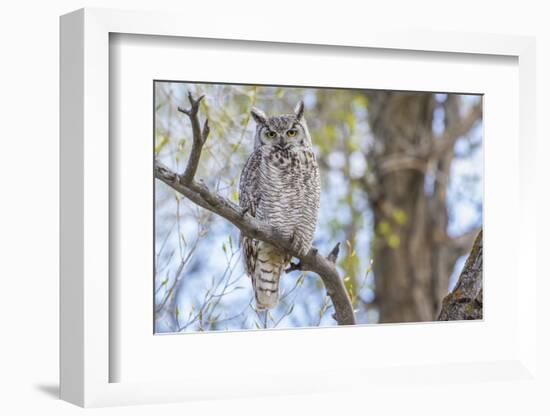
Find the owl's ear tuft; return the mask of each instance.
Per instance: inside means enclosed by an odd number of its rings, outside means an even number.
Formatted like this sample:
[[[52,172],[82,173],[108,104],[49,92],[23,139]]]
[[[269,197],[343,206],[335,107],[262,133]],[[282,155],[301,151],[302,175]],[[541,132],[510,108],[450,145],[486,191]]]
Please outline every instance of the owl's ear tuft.
[[[294,110],[295,115],[297,120],[299,121],[303,118],[304,112],[304,103],[301,99],[297,104]]]
[[[250,112],[256,123],[261,124],[266,124],[267,122],[267,117],[265,113],[261,110],[253,106]]]

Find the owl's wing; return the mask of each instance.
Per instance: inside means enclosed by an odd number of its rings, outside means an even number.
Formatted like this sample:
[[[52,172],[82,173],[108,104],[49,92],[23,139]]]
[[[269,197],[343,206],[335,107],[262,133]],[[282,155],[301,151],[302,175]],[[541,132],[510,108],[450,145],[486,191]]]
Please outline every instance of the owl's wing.
[[[259,194],[258,190],[259,178],[259,172],[261,159],[261,155],[260,151],[256,151],[251,154],[242,170],[239,185],[239,205],[247,210],[250,215],[256,216],[256,208],[259,201]]]
[[[242,170],[239,185],[239,205],[247,210],[250,215],[256,216],[256,210],[259,199],[258,185],[259,183],[259,173],[261,158],[260,151],[256,151],[251,154]],[[254,273],[258,252],[257,247],[259,242],[241,234],[241,244],[245,266],[248,275],[252,278],[253,284],[255,283],[254,278]]]

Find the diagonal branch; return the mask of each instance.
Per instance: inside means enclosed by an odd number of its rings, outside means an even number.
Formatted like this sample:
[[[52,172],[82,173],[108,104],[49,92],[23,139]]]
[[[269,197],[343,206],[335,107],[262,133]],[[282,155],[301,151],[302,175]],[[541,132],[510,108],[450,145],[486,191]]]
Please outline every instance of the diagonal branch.
[[[191,110],[179,110],[190,117],[193,131],[193,145],[187,166],[183,175],[177,174],[159,161],[155,161],[154,174],[156,178],[183,195],[196,204],[222,217],[230,222],[248,237],[264,241],[273,245],[299,259],[299,270],[315,272],[320,276],[333,303],[335,311],[335,317],[339,325],[351,325],[356,323],[352,305],[346,290],[337,270],[335,264],[338,253],[338,244],[327,257],[320,254],[316,248],[311,248],[307,254],[302,256],[292,249],[291,241],[274,227],[253,217],[242,208],[211,190],[202,182],[194,179],[203,146],[208,136],[209,131],[207,120],[201,130],[198,118],[198,109],[202,97],[195,100],[190,93],[188,97],[191,104]]]

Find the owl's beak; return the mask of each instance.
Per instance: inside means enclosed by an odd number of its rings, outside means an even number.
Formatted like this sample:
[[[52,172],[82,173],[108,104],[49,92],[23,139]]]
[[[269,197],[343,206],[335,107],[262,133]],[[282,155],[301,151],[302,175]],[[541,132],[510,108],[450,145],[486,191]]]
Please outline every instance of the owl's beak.
[[[279,148],[284,149],[286,145],[285,144],[284,140],[281,136],[278,141],[278,147],[281,147]]]

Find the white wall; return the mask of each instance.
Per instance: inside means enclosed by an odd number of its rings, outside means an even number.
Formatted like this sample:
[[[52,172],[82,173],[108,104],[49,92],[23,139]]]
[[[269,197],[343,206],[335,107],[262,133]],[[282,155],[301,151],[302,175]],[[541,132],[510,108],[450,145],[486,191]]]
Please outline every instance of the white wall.
[[[0,83],[1,150],[0,157],[2,199],[0,205],[0,234],[2,238],[0,275],[3,279],[1,301],[2,333],[0,345],[0,413],[8,415],[40,411],[45,413],[66,414],[78,413],[80,409],[54,399],[57,393],[58,361],[58,175],[58,16],[83,6],[146,9],[172,9],[190,12],[190,19],[203,19],[207,25],[211,13],[250,15],[251,22],[257,18],[281,21],[281,30],[290,30],[303,19],[315,22],[330,22],[331,30],[338,30],[338,25],[381,25],[429,28],[447,30],[537,35],[539,165],[540,212],[539,250],[543,254],[543,236],[549,234],[548,167],[550,129],[545,119],[550,115],[550,36],[545,1],[405,1],[329,1],[325,7],[319,2],[277,1],[264,8],[260,2],[228,1],[204,1],[197,2],[150,0],[74,1],[60,0],[44,1],[3,1],[0,11]],[[430,392],[438,391],[437,397],[425,397],[423,390],[388,386],[387,395],[354,397],[341,393],[325,397],[317,396],[168,405],[153,409],[149,406],[134,408],[102,409],[99,414],[147,414],[151,412],[184,412],[198,414],[232,413],[280,414],[292,409],[321,414],[352,412],[409,412],[412,408],[452,414],[470,411],[475,414],[508,410],[531,414],[549,412],[542,385],[536,390],[528,382],[519,387],[502,383],[488,383],[481,388],[466,385],[434,387]],[[548,335],[541,330],[548,327],[549,307],[541,301],[550,290],[547,280],[538,286],[540,315],[539,321],[540,351],[549,351]],[[546,378],[550,374],[547,356],[538,356]],[[539,275],[543,275],[543,261],[539,257]],[[461,402],[465,394],[471,394],[471,399]],[[237,27],[235,31],[246,32],[246,27]]]

